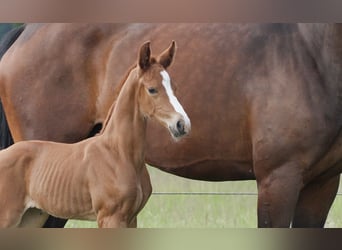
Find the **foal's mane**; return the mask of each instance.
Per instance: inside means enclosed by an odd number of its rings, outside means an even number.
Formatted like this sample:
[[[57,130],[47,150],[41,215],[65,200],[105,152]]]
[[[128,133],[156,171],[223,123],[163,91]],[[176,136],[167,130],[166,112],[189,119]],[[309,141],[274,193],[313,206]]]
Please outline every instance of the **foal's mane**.
[[[133,64],[128,70],[125,75],[122,79],[120,83],[115,89],[114,96],[114,100],[107,114],[107,116],[105,120],[104,121],[103,126],[99,134],[102,134],[103,132],[106,128],[111,117],[113,113],[114,108],[116,104],[117,99],[120,93],[122,88],[128,77],[131,71],[136,67],[137,67],[137,64]],[[150,60],[150,65],[152,65],[156,63],[158,61],[153,57],[151,57]]]
[[[126,81],[130,73],[137,65],[136,63],[129,68],[119,84],[116,86],[114,94],[114,100],[108,112],[105,120],[104,121],[103,126],[99,134],[102,134],[103,132],[106,128],[111,117],[113,113],[114,108],[118,97],[124,84]]]

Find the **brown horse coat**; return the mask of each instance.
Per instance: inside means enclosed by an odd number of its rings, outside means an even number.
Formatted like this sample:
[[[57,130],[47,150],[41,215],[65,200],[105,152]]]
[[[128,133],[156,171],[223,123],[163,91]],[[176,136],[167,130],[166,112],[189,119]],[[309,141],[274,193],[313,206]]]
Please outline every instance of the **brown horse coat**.
[[[256,179],[258,186],[258,225],[278,227],[299,226],[323,226],[337,190],[341,168],[341,138],[342,116],[341,112],[342,74],[342,32],[341,25],[315,24],[252,24],[248,25],[226,24],[49,24],[45,25],[29,25],[0,61],[0,94],[15,141],[26,139],[43,139],[72,142],[85,138],[96,124],[102,123],[114,97],[111,93],[118,79],[127,68],[135,55],[130,50],[145,40],[152,40],[157,50],[169,40],[176,39],[181,49],[177,61],[170,72],[175,82],[187,82],[178,87],[179,97],[192,120],[192,135],[177,146],[171,144],[167,134],[152,124],[148,125],[146,161],[163,170],[190,178],[206,180],[235,180]]]
[[[18,225],[24,212],[31,207],[35,207],[60,218],[72,218],[97,220],[99,227],[119,227],[136,226],[136,216],[143,207],[151,193],[152,189],[145,164],[145,145],[147,118],[154,118],[170,131],[171,135],[176,138],[180,138],[190,132],[190,120],[173,94],[169,77],[165,69],[171,64],[175,51],[175,42],[171,45],[169,49],[162,53],[158,59],[150,58],[149,42],[141,47],[137,65],[129,73],[123,84],[115,104],[109,115],[103,132],[98,136],[73,144],[68,144],[40,141],[26,141],[17,143],[7,149],[0,151],[0,227],[9,227]]]

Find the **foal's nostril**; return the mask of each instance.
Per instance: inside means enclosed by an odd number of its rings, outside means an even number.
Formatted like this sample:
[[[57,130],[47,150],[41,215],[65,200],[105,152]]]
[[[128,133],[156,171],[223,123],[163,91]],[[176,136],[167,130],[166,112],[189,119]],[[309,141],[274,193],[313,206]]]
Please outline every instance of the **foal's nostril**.
[[[177,128],[179,132],[183,134],[184,132],[184,121],[183,120],[179,120],[176,125],[177,125]]]

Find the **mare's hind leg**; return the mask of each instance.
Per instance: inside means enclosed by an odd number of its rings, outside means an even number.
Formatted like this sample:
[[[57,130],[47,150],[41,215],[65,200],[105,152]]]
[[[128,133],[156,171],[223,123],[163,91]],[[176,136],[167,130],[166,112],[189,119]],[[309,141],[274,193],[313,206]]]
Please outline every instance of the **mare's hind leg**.
[[[296,209],[294,219],[292,225],[294,227],[323,227],[325,223],[328,213],[333,202],[335,198],[338,189],[340,177],[339,175],[330,179],[318,182],[313,183],[304,188],[300,195]]]
[[[35,228],[42,227],[48,218],[49,215],[41,210],[34,208],[30,208],[32,209],[28,209],[22,217],[19,227],[33,227]]]
[[[137,228],[137,216],[135,216],[131,222],[130,221],[129,228]]]

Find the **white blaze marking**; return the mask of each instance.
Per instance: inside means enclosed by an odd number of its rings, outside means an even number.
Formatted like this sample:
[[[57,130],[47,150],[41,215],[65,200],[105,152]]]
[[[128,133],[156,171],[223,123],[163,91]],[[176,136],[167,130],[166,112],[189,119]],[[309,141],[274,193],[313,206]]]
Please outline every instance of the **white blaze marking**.
[[[184,110],[182,106],[179,102],[175,95],[174,95],[173,91],[171,87],[171,83],[169,75],[165,70],[164,70],[160,72],[160,73],[163,79],[162,82],[162,84],[166,90],[166,92],[169,98],[169,100],[171,104],[174,108],[176,112],[180,113],[184,118],[185,124],[186,126],[190,126],[190,120],[188,116]]]

